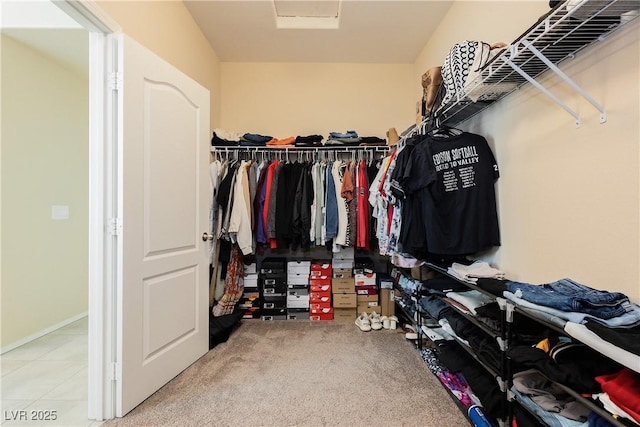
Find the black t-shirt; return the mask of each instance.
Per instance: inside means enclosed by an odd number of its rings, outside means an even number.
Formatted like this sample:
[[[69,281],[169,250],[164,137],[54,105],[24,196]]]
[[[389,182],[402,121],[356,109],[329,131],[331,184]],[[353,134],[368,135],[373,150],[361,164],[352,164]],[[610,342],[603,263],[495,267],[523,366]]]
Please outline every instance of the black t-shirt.
[[[479,135],[464,132],[458,136],[438,137],[429,137],[427,141],[428,146],[422,148],[417,156],[412,156],[417,163],[413,163],[408,172],[412,174],[412,191],[417,189],[426,236],[426,243],[429,253],[446,255],[471,254],[500,245],[499,230],[494,185],[499,176],[499,170],[493,154],[485,138]]]

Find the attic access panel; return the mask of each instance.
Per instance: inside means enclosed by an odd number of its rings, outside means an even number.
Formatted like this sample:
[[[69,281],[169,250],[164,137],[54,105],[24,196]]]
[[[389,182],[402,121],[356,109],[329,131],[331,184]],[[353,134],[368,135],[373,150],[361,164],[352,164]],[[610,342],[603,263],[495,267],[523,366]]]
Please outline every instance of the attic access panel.
[[[273,0],[277,28],[282,29],[339,29],[340,0]]]

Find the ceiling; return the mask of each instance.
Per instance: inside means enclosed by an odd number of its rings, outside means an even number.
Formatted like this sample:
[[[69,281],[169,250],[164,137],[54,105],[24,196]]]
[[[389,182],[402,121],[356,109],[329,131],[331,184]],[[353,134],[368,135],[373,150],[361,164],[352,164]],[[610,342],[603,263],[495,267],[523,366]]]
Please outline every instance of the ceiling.
[[[293,0],[184,0],[185,5],[219,57],[222,62],[327,62],[384,63],[413,63],[452,4],[454,0],[329,0],[325,1]]]
[[[298,62],[413,63],[454,0],[212,0],[184,0],[185,5],[219,57],[222,62]],[[2,0],[2,33],[66,64],[82,74],[88,74],[88,33],[48,0],[20,1]]]

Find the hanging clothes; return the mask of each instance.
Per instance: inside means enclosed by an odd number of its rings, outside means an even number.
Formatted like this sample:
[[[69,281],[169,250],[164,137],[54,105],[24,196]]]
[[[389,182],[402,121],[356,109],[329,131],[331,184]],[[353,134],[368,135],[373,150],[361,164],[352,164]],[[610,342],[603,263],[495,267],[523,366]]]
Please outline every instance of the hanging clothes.
[[[362,160],[358,164],[356,186],[357,208],[357,230],[356,247],[361,249],[370,250],[370,239],[369,235],[370,229],[369,224],[370,212],[368,200],[369,196],[369,183],[367,177],[367,162]]]
[[[335,161],[332,168],[332,173],[336,189],[336,200],[338,215],[338,231],[334,241],[334,248],[336,252],[338,250],[335,245],[347,246],[348,211],[347,202],[341,195],[344,174],[346,165],[341,161]]]
[[[251,209],[249,179],[249,169],[252,162],[248,161],[243,161],[237,171],[237,176],[235,180],[235,188],[228,228],[229,237],[233,243],[237,243],[243,255],[249,255],[255,252],[252,245],[253,239],[251,216]]]
[[[237,245],[232,246],[230,260],[227,267],[223,296],[212,309],[212,314],[217,317],[233,313],[236,304],[242,296],[244,289],[244,272],[241,252]]]
[[[326,186],[325,209],[325,234],[324,239],[327,244],[337,236],[338,232],[338,207],[336,195],[336,188],[333,171],[334,163],[333,161],[328,161],[326,169]]]

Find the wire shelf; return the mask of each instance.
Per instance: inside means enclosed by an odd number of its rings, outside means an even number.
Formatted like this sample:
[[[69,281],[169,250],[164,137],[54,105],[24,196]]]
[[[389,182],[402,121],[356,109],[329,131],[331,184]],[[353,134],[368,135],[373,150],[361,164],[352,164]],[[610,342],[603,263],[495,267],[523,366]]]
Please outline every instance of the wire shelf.
[[[568,112],[574,116],[578,127],[580,123],[579,116],[535,80],[549,69],[557,74],[577,92],[589,101],[601,114],[601,122],[606,121],[606,114],[602,107],[557,68],[557,64],[575,56],[578,52],[595,42],[603,41],[610,32],[633,22],[637,23],[637,10],[639,5],[637,0],[583,0],[578,2],[564,2],[539,19],[537,23],[531,27],[487,63],[478,77],[465,85],[465,95],[441,106],[436,113],[442,123],[454,125],[468,119],[514,91],[527,82],[532,83]]]

